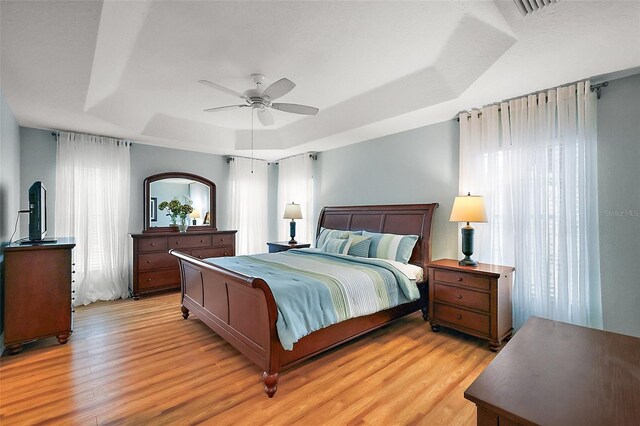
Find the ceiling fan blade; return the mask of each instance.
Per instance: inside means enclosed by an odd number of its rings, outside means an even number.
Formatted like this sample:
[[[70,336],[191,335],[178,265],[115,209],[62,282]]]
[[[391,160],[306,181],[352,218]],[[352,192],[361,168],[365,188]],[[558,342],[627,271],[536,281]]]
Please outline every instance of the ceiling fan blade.
[[[199,83],[210,87],[230,95],[244,99],[248,98],[247,97],[246,95],[240,93],[233,90],[207,80],[199,80]]]
[[[286,78],[283,78],[271,84],[268,88],[266,88],[262,95],[264,97],[268,97],[272,100],[283,96],[289,92],[295,87],[294,83]]]
[[[224,106],[211,108],[203,110],[206,112],[215,112],[228,110],[240,108],[248,107],[248,105],[227,105],[229,106]]]
[[[286,112],[291,113],[306,115],[315,115],[319,112],[319,108],[304,105],[287,103],[272,103],[271,107],[278,110]]]
[[[261,123],[265,126],[269,126],[274,124],[274,120],[272,115],[268,110],[264,109],[260,109],[257,113],[258,118]]]

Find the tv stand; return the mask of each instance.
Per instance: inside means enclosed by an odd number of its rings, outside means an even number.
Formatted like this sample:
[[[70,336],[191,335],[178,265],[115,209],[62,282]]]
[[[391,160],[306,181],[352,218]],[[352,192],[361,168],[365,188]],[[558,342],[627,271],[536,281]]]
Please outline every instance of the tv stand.
[[[24,245],[16,243],[4,247],[4,344],[10,354],[21,352],[24,343],[49,336],[55,336],[60,344],[67,343],[72,332],[72,277],[73,271],[72,250],[75,245],[73,238],[60,237],[57,243]]]
[[[29,245],[48,244],[54,244],[58,242],[58,240],[56,239],[41,239],[39,240],[28,240],[22,241],[21,240],[20,245]]]

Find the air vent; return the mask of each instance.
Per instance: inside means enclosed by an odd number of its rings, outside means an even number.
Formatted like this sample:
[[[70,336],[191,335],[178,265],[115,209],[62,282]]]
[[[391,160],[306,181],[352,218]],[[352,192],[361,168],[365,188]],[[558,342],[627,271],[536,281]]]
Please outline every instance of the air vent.
[[[560,0],[514,0],[514,2],[517,6],[522,15],[525,16],[551,4],[555,3]]]

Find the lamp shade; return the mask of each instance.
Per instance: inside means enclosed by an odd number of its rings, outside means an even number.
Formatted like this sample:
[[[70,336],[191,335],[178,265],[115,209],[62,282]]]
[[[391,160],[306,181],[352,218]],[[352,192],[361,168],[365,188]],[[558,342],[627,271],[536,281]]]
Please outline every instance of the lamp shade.
[[[200,214],[199,210],[194,210],[189,216],[193,219],[197,219],[201,217]]]
[[[454,203],[449,221],[456,222],[487,222],[487,218],[484,200],[483,196],[474,196],[470,195],[456,197]]]
[[[291,204],[287,204],[285,207],[284,216],[283,214],[283,219],[302,219],[302,214],[300,205],[292,202]]]

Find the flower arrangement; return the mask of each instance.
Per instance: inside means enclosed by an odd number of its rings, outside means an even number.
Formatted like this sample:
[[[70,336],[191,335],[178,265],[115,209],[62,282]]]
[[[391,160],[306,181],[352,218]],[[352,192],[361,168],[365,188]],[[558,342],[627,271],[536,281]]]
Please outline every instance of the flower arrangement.
[[[192,204],[193,202],[189,197],[185,196],[184,199],[184,204],[180,202],[177,198],[174,198],[170,201],[164,201],[159,204],[158,209],[164,211],[166,208],[167,212],[166,216],[170,216],[172,225],[176,225],[179,217],[181,225],[187,224],[187,217],[193,210]]]

